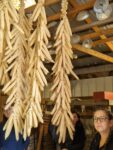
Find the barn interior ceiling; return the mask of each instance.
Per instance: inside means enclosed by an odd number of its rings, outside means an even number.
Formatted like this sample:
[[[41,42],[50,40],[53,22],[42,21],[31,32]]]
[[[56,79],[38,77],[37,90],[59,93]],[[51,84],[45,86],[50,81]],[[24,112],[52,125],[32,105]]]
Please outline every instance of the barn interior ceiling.
[[[73,34],[72,41],[72,45],[74,53],[73,66],[74,64],[74,70],[78,75],[80,79],[88,78],[92,78],[104,76],[112,76],[113,74],[113,12],[113,0],[68,0],[69,4],[68,12],[68,16],[72,30]],[[51,33],[51,36],[49,48],[51,53],[54,59],[54,57],[55,51],[52,45],[53,45],[54,34],[59,23],[60,17],[61,11],[60,13],[61,5],[61,0],[46,0],[45,2],[48,21],[48,27]],[[35,5],[32,6],[25,9],[26,13],[26,14],[30,15],[34,9]],[[47,63],[46,64],[50,71],[53,64]],[[35,1],[38,2],[38,0]]]

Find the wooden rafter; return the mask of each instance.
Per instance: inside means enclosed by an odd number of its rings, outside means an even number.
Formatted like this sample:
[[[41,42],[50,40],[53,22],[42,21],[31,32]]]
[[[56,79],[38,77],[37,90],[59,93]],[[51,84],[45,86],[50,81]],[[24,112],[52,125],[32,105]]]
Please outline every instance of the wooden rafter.
[[[71,7],[77,8],[78,3],[74,0],[69,0],[69,3],[73,6]]]
[[[113,44],[110,42],[106,42],[106,44],[113,52]],[[98,26],[96,26],[92,27],[93,30],[98,33],[99,31],[100,33],[100,30]],[[104,35],[100,35],[100,38],[102,39],[106,39],[108,38]],[[86,20],[87,23],[91,23],[93,21],[89,18],[87,19]]]
[[[100,26],[105,25],[111,23],[113,23],[113,17],[111,17],[105,20],[97,21],[87,24],[81,25],[82,26],[73,27],[72,29],[73,33],[76,32],[78,32],[90,29],[91,28],[94,26]]]
[[[72,46],[74,50],[77,50],[82,52],[93,56],[101,59],[109,62],[113,63],[113,57],[107,56],[109,55],[104,54],[92,49],[86,48],[82,46],[79,44],[75,44]]]
[[[95,32],[87,34],[81,36],[80,39],[82,41],[86,39],[90,38],[90,39],[98,37],[104,34],[104,35],[108,35],[112,33],[113,33],[113,28],[109,29],[104,29],[103,31],[101,28],[99,32]]]
[[[105,43],[106,44],[107,43],[111,43],[113,45],[111,42],[113,41],[113,37],[109,37],[111,38],[107,38],[95,41],[94,43],[93,41],[93,46],[94,46]]]
[[[103,41],[106,41],[106,45],[113,51],[113,44],[112,43],[105,40]],[[70,0],[71,6],[72,4],[74,8],[76,8],[77,2],[73,0]],[[93,30],[98,33],[99,31],[100,33],[100,28],[97,26],[92,27]],[[89,18],[87,18],[86,21],[88,24],[94,22]],[[100,35],[100,38],[102,39],[106,39],[108,38],[104,35]],[[102,40],[97,42],[94,44],[98,43],[97,44],[101,42],[102,42]]]
[[[78,4],[77,8],[75,9],[74,7],[70,12],[69,10],[68,16],[72,18],[73,17],[80,11],[87,9],[91,9],[93,6],[95,2],[95,0],[92,0],[84,4]],[[49,16],[48,18],[48,22],[55,20],[59,20],[61,16],[61,12],[58,12],[57,14]],[[56,3],[60,2],[60,0],[46,0],[45,3],[46,1],[45,5],[48,6],[49,6]],[[26,9],[25,10],[26,13],[31,13],[34,9],[35,5],[32,6]]]
[[[68,17],[72,18],[75,17],[75,16],[78,12],[83,10],[90,9],[94,6],[95,0],[92,0],[84,4],[78,4],[77,8],[76,9],[74,8],[68,12]],[[56,14],[48,17],[48,22],[51,21],[55,20],[59,20],[61,16],[61,13],[60,12]]]
[[[82,68],[79,69],[74,70],[76,71],[77,75],[82,74],[96,73],[99,72],[108,72],[113,71],[113,64],[105,64],[107,65],[103,65],[95,66],[87,67],[80,69]]]

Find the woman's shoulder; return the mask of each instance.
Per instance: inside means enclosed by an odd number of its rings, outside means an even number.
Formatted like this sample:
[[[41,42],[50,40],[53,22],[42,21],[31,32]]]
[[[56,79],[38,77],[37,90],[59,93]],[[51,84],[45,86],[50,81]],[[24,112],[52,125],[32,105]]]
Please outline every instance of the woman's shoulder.
[[[0,130],[3,129],[4,123],[2,120],[0,123]]]
[[[108,140],[108,143],[112,143],[113,145],[113,130],[111,130],[110,133]]]
[[[100,134],[97,132],[96,132],[93,137],[92,140],[91,144],[90,145],[90,150],[96,150],[98,146],[100,139]]]
[[[100,134],[97,132],[96,132],[93,137],[92,143],[93,142],[98,142],[100,139]]]
[[[107,143],[107,145],[106,145],[108,150],[110,149],[111,150],[113,149],[113,130],[111,130]]]

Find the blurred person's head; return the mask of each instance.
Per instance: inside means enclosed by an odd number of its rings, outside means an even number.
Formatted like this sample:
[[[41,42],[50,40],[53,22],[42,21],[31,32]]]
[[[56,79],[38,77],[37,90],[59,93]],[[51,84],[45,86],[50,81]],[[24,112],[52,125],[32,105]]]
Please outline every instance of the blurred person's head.
[[[77,111],[73,108],[71,111],[73,115],[73,120],[72,120],[74,125],[76,125],[76,124],[80,119],[80,114],[79,116],[78,112],[75,112]]]
[[[9,118],[13,110],[12,106],[11,108],[10,106],[9,108],[5,110],[4,108],[3,113],[5,117],[5,118]]]
[[[108,133],[109,132],[112,126],[112,118],[113,118],[111,113],[107,110],[103,109],[99,108],[101,109],[97,109],[94,113],[94,118],[93,116],[94,122],[94,126],[97,132],[101,133],[99,134]]]

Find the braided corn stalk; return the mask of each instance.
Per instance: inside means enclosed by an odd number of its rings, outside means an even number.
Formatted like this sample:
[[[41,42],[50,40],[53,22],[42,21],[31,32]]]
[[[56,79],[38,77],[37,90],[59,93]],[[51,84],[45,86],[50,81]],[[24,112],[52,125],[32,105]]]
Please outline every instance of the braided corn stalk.
[[[8,44],[9,47],[11,47],[10,41],[11,37],[11,33],[10,29],[12,22],[16,22],[17,24],[18,20],[18,15],[11,2],[12,1],[6,0],[1,0],[0,3],[0,81],[1,85],[3,85],[8,82],[9,78],[8,79],[8,75],[5,71],[7,67],[7,63],[4,61],[3,60],[4,58],[5,48]]]
[[[30,19],[31,19],[32,23],[36,21],[37,25],[36,28],[31,35],[29,39],[30,51],[30,57],[29,66],[27,72],[27,73],[29,76],[29,88],[26,100],[26,107],[24,113],[25,118],[24,129],[24,139],[26,139],[26,137],[30,135],[32,127],[37,127],[39,123],[39,122],[43,123],[43,116],[41,108],[41,91],[43,91],[45,86],[47,85],[47,81],[45,75],[47,75],[48,71],[45,67],[43,63],[43,61],[47,60],[52,62],[52,59],[47,48],[48,43],[48,39],[50,36],[50,34],[47,28],[47,22],[45,10],[44,5],[45,0],[39,0],[33,13]]]
[[[61,142],[65,142],[66,133],[67,129],[72,140],[73,138],[73,134],[74,128],[72,122],[72,118],[73,118],[72,114],[70,110],[71,96],[71,89],[70,82],[68,76],[70,74],[74,75],[76,79],[78,79],[77,75],[72,71],[73,67],[71,61],[71,60],[73,57],[73,53],[71,43],[71,39],[72,34],[68,19],[66,13],[67,15],[67,10],[68,4],[67,0],[62,0],[62,7],[61,11],[62,13],[61,20],[56,32],[55,39],[56,41],[54,46],[56,47],[56,54],[55,63],[52,69],[53,70],[54,78],[52,89],[51,88],[53,95],[52,93],[51,100],[54,101],[55,101],[55,105],[51,113],[53,114],[52,120],[52,124],[53,124],[59,127],[57,129],[57,133],[59,136],[59,143]]]
[[[25,75],[26,70],[25,66],[26,62],[26,53],[28,48],[26,38],[28,33],[26,31],[26,27],[28,28],[27,22],[23,19],[25,18],[24,13],[22,13],[22,11],[24,8],[23,9],[21,8],[19,12],[19,21],[17,25],[17,23],[13,23],[12,31],[11,32],[12,38],[10,42],[10,43],[12,47],[7,47],[4,60],[6,60],[9,66],[7,70],[6,69],[7,73],[9,70],[11,73],[11,78],[9,82],[4,86],[3,91],[4,93],[9,95],[8,99],[7,99],[5,108],[6,110],[11,107],[13,108],[13,111],[7,121],[4,127],[4,130],[6,130],[5,135],[5,139],[8,137],[13,127],[14,127],[15,131],[16,139],[19,140],[19,133],[22,133],[23,125],[23,117],[22,119],[23,113],[23,106],[24,108],[23,102],[25,98],[26,88],[26,79],[25,81],[26,73]],[[24,31],[25,29],[25,33]]]

